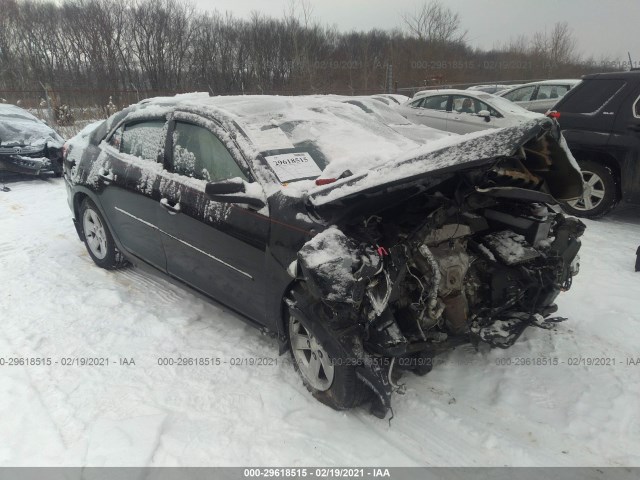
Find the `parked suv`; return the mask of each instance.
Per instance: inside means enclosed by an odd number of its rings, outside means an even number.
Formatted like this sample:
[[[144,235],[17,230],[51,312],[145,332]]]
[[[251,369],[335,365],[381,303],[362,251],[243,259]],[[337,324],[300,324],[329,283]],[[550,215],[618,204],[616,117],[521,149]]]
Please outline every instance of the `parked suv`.
[[[589,75],[557,103],[550,115],[558,120],[571,150],[582,170],[585,184],[583,197],[568,203],[565,208],[568,212],[585,217],[598,217],[606,214],[621,201],[640,205],[640,71],[623,72]]]

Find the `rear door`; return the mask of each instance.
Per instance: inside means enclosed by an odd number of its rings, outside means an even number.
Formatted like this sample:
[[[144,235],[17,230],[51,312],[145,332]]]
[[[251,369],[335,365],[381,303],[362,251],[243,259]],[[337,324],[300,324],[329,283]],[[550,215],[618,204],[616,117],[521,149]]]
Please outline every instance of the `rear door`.
[[[541,113],[545,113],[553,107],[569,90],[569,85],[555,84],[546,84],[542,85],[539,85],[534,98],[529,103],[528,109],[535,112]]]
[[[162,154],[166,133],[166,121],[162,119],[149,119],[122,124],[101,146],[110,159],[107,170],[98,176],[100,182],[110,182],[109,194],[106,201],[101,199],[107,215],[116,236],[126,251],[162,270],[165,270],[166,263],[161,239],[156,224],[159,209],[157,188],[159,180],[157,175],[162,169]]]
[[[520,87],[502,96],[524,108],[529,109],[531,102],[535,95],[536,87],[535,85],[526,86]]]
[[[176,114],[171,125],[166,160],[167,171],[162,173],[159,186],[160,204],[164,211],[160,214],[159,221],[169,274],[221,302],[263,324],[265,308],[265,272],[266,250],[270,223],[266,208],[258,212],[242,205],[220,203],[210,200],[205,193],[206,182],[239,177],[252,183],[251,175],[231,152],[238,152],[229,134],[213,122],[187,115]]]
[[[449,116],[447,109],[449,101],[449,95],[435,95],[421,98],[409,104],[409,109],[405,110],[408,114],[408,118],[415,123],[424,125],[441,130],[447,131],[447,120]]]

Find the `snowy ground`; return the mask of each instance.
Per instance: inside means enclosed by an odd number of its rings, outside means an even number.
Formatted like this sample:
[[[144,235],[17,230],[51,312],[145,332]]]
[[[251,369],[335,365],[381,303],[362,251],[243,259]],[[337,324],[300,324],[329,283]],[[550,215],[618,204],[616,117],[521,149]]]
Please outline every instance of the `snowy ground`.
[[[445,362],[425,377],[404,376],[408,393],[394,398],[395,416],[390,425],[361,410],[337,413],[311,399],[290,365],[256,367],[228,365],[232,358],[277,357],[275,342],[262,336],[219,307],[203,301],[166,282],[131,268],[111,273],[95,267],[75,233],[67,206],[62,179],[33,180],[9,182],[12,192],[0,193],[0,357],[6,360],[0,368],[0,465],[127,465],[131,466],[218,465],[469,465],[640,466],[640,365],[627,365],[628,359],[640,357],[640,273],[633,272],[635,252],[640,242],[640,210],[624,209],[599,222],[589,221],[582,248],[582,270],[570,292],[561,296],[559,314],[570,318],[555,333],[531,328],[513,349],[476,352],[464,347],[441,359]],[[229,363],[218,366],[158,366],[158,357],[217,357]],[[66,357],[108,357],[109,366],[61,366]],[[52,358],[51,366],[7,366],[10,357]],[[568,366],[574,357],[615,359],[615,366]],[[518,359],[558,358],[558,366],[517,366]],[[133,358],[136,365],[118,365],[119,358]],[[512,366],[495,365],[511,359]]]

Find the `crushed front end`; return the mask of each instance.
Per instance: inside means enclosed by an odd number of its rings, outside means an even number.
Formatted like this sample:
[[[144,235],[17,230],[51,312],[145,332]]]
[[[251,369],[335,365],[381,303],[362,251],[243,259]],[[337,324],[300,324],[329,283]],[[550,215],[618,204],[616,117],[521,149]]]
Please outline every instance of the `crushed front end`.
[[[528,140],[512,156],[495,158],[481,166],[467,167],[432,176],[429,181],[411,185],[408,197],[401,200],[396,186],[390,201],[382,204],[369,198],[370,205],[381,205],[327,228],[304,246],[298,256],[299,268],[311,291],[332,312],[332,330],[339,339],[346,359],[355,359],[358,377],[373,393],[372,413],[382,417],[387,413],[400,368],[423,374],[430,370],[434,356],[465,343],[487,343],[493,347],[507,348],[514,344],[527,327],[552,328],[562,319],[553,315],[558,311],[554,301],[561,292],[568,290],[579,268],[580,237],[586,227],[579,220],[564,215],[557,206],[557,199],[578,194],[582,184],[572,172],[570,156],[562,144],[562,139],[548,131]],[[564,184],[559,177],[560,173],[566,176]]]

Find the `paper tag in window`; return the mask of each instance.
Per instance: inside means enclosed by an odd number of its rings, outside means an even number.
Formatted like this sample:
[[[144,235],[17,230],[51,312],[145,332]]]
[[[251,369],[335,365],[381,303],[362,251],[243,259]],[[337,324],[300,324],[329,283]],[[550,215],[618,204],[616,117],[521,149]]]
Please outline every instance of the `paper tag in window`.
[[[280,182],[285,182],[302,179],[318,177],[322,172],[309,153],[303,152],[301,153],[291,153],[275,155],[266,157],[267,162],[276,174]]]

